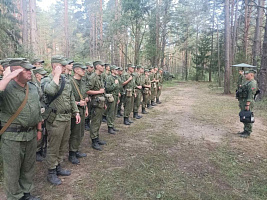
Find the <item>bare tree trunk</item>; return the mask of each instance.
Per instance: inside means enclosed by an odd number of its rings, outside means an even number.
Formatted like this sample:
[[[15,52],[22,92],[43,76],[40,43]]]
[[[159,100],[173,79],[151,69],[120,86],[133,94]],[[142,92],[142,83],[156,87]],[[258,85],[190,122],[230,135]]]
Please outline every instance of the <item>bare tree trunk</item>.
[[[68,19],[68,0],[64,0],[64,24],[65,40],[65,53],[66,57],[69,57],[69,34]]]
[[[223,86],[222,85],[221,78],[221,70],[220,55],[220,51],[219,36],[219,27],[218,27],[219,25],[217,24],[217,52],[218,66],[218,79],[219,87]]]
[[[229,94],[230,92],[230,65],[229,61],[230,53],[230,26],[229,19],[230,15],[229,4],[229,0],[225,0],[225,67],[224,84],[224,92],[225,94]]]
[[[22,37],[23,45],[25,50],[28,50],[28,11],[27,0],[21,0],[22,10],[22,18],[23,24],[22,22],[23,26],[22,29],[23,29],[22,33]]]
[[[263,44],[262,55],[261,64],[261,68],[259,74],[259,87],[261,91],[260,98],[266,97],[267,93],[267,15],[266,13],[266,18],[265,31]]]
[[[187,24],[186,42],[185,45],[185,52],[186,50],[185,55],[185,79],[187,82],[188,78],[188,43],[189,31],[189,27]]]
[[[36,0],[29,0],[30,16],[30,36],[31,50],[35,55],[37,51],[37,30],[36,13]]]
[[[245,58],[247,61],[248,45],[248,37],[249,33],[250,21],[251,10],[251,6],[249,6],[250,2],[250,0],[245,0],[245,23],[244,38],[244,45],[243,49],[244,47]]]
[[[256,21],[255,33],[254,37],[253,50],[253,65],[256,66],[258,65],[258,61],[260,56],[260,37],[261,37],[260,33],[261,33],[260,29],[262,25],[263,21],[262,17],[264,2],[264,0],[258,0],[257,14]]]
[[[231,63],[232,65],[235,60],[236,48],[237,44],[236,46],[237,37],[236,39],[237,35],[238,19],[238,6],[239,0],[236,0],[235,9],[235,17],[233,30],[231,47],[232,51],[231,50],[231,54],[232,60],[231,58]]]

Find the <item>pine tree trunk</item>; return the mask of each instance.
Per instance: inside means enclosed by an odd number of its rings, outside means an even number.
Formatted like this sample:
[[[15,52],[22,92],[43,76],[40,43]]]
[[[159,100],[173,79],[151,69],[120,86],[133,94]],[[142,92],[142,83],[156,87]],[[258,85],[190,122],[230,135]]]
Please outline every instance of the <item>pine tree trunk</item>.
[[[230,92],[230,65],[229,61],[230,53],[230,25],[229,21],[230,15],[229,4],[229,0],[225,0],[225,66],[224,83],[224,92],[225,94],[229,94]]]
[[[68,0],[64,0],[64,24],[65,40],[65,53],[66,57],[69,57],[70,50],[69,49],[69,30],[68,25],[69,27],[68,22]]]
[[[29,0],[30,17],[30,38],[31,50],[33,54],[36,54],[37,52],[37,30],[36,13],[36,0]]]

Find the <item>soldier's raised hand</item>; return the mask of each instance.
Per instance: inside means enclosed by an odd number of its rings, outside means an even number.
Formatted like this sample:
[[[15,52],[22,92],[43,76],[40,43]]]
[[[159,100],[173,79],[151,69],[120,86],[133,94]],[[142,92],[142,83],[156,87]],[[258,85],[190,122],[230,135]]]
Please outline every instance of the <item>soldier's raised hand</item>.
[[[60,76],[62,72],[62,66],[59,65],[55,67],[54,73],[56,76]]]
[[[3,79],[8,78],[11,80],[12,79],[13,79],[19,75],[23,70],[24,69],[19,69],[15,70],[12,72],[10,71],[10,67],[9,67],[5,70]]]

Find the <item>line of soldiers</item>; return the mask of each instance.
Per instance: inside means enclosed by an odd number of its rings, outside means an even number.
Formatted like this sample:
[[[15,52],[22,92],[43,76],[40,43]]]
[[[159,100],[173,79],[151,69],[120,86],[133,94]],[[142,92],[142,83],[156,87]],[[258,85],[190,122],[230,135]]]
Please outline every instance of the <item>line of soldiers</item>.
[[[0,61],[0,127],[2,131],[11,120],[11,123],[1,136],[1,147],[3,160],[4,180],[8,200],[18,199],[23,200],[32,200],[41,199],[30,194],[33,187],[33,178],[35,161],[42,161],[45,156],[48,170],[47,179],[53,185],[62,184],[60,176],[70,176],[72,171],[62,168],[62,165],[65,153],[69,150],[69,161],[74,164],[80,164],[79,159],[88,156],[81,151],[81,144],[85,130],[89,130],[93,149],[101,151],[106,142],[99,139],[99,131],[102,121],[107,122],[108,134],[114,134],[118,131],[115,127],[115,117],[124,117],[123,123],[128,126],[134,122],[129,118],[133,112],[133,118],[138,119],[143,118],[139,113],[139,108],[142,107],[142,114],[147,114],[146,108],[150,109],[160,103],[159,99],[161,94],[163,79],[162,70],[157,67],[146,69],[142,66],[134,66],[129,64],[126,71],[119,67],[113,65],[105,64],[101,61],[83,64],[66,58],[62,56],[53,56],[51,60],[52,73],[48,75],[42,65],[44,61],[37,58],[32,64],[24,58],[11,58]],[[21,106],[23,107],[18,116],[14,116]]]

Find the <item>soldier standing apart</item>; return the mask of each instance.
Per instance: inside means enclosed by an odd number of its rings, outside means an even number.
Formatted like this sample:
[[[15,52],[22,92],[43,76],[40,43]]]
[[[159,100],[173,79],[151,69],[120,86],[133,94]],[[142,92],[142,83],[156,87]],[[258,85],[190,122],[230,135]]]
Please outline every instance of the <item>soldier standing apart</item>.
[[[72,173],[68,170],[66,170],[61,167],[62,162],[68,147],[70,135],[71,123],[71,116],[75,115],[77,125],[81,120],[79,113],[71,87],[70,80],[66,78],[65,71],[65,67],[62,66],[62,63],[65,64],[65,59],[61,56],[53,56],[51,60],[52,66],[52,74],[45,78],[41,82],[41,86],[45,95],[48,100],[49,106],[46,110],[48,114],[47,118],[46,123],[48,134],[48,141],[47,160],[48,172],[47,179],[51,184],[58,185],[62,183],[60,178],[57,176],[68,176]]]
[[[136,97],[134,99],[133,117],[133,118],[137,119],[141,119],[143,117],[139,115],[138,116],[138,111],[141,103],[142,91],[142,80],[141,71],[140,71],[143,67],[139,65],[139,66],[136,67],[137,70],[136,71],[135,85]]]
[[[150,105],[152,106],[156,106],[155,100],[156,94],[157,85],[156,81],[154,68],[152,68],[150,72],[151,88],[151,93],[150,97],[151,103],[149,106],[148,104],[148,108],[150,108]]]
[[[123,68],[119,67],[118,72],[118,77],[120,88],[120,92],[119,101],[117,109],[117,117],[119,118],[123,116],[121,112],[122,104],[123,106],[125,96],[125,92],[123,88],[122,75],[124,72]]]
[[[91,98],[91,119],[90,136],[92,140],[92,148],[96,149],[101,151],[102,149],[100,145],[104,145],[107,143],[106,142],[99,140],[99,130],[101,125],[103,112],[104,112],[105,104],[105,99],[104,95],[105,91],[103,82],[101,76],[104,70],[104,63],[100,61],[95,61],[93,64],[95,68],[95,72],[90,76],[90,79],[88,83],[88,89],[87,93]]]
[[[244,71],[243,70],[239,70],[239,74],[237,84],[237,89],[238,89],[244,84],[246,79],[244,75]]]
[[[116,113],[119,99],[120,91],[120,83],[118,77],[117,78],[118,70],[119,68],[115,66],[111,66],[111,75],[107,77],[106,88],[107,107],[107,117],[108,133],[113,134],[115,134],[116,133],[114,132],[118,130],[114,128],[114,126],[115,117]]]
[[[36,200],[41,199],[31,195],[30,193],[33,188],[33,182],[36,154],[37,140],[40,140],[42,132],[41,127],[42,122],[41,113],[41,109],[39,101],[38,89],[33,83],[29,82],[31,79],[31,71],[34,67],[28,62],[21,60],[10,60],[10,70],[9,67],[2,81],[0,81],[0,99],[1,105],[0,109],[1,111],[0,115],[1,127],[1,140],[3,163],[4,181],[7,197],[8,200]],[[11,125],[7,126],[8,121],[11,121]],[[18,111],[20,106],[22,108],[21,112]],[[7,128],[5,131],[3,127]]]
[[[134,89],[135,87],[135,79],[133,74],[135,66],[133,66],[130,64],[126,67],[128,67],[128,70],[122,76],[123,86],[125,91],[124,108],[124,123],[125,125],[129,125],[134,122],[130,120],[129,119],[130,113],[132,112],[133,108],[133,104],[135,93]]]
[[[157,93],[156,102],[157,104],[161,104],[160,100],[159,99],[161,94],[163,83],[163,70],[164,69],[160,68],[157,74],[158,74],[158,78]]]
[[[151,85],[150,79],[149,76],[149,70],[147,69],[143,72],[146,74],[143,74],[143,80],[144,80],[142,85],[143,89],[143,95],[142,110],[142,114],[146,114],[148,113],[145,108],[149,101],[149,96]],[[142,70],[144,70],[143,68]]]
[[[74,63],[73,66],[74,75],[75,76],[71,77],[71,82],[73,94],[76,102],[76,104],[79,110],[81,118],[81,123],[77,124],[75,119],[73,116],[71,119],[71,133],[69,143],[69,161],[73,164],[78,164],[80,163],[79,158],[82,158],[88,156],[80,151],[80,147],[82,140],[84,136],[85,119],[88,115],[88,111],[87,102],[86,100],[88,100],[86,92],[87,92],[87,86],[86,81],[83,77],[85,76],[85,70],[88,68],[80,63]]]
[[[89,62],[85,63],[85,64],[87,68],[85,76],[86,83],[88,83],[90,79],[91,74],[94,72],[94,67],[92,63],[90,62]],[[88,131],[90,130],[90,125],[91,111],[90,113],[91,109],[91,102],[89,98],[89,102],[88,100],[87,105],[89,113],[87,117],[85,119],[85,130]]]
[[[242,93],[246,95],[240,95],[244,98],[239,98],[239,106],[242,112],[243,111],[248,110],[252,112],[254,105],[254,97],[258,88],[257,83],[254,79],[254,76],[256,72],[255,70],[250,70],[246,73],[245,77],[247,81],[246,83],[242,85]],[[240,133],[240,137],[244,137],[245,138],[249,137],[252,132],[252,123],[244,123],[244,131]]]

